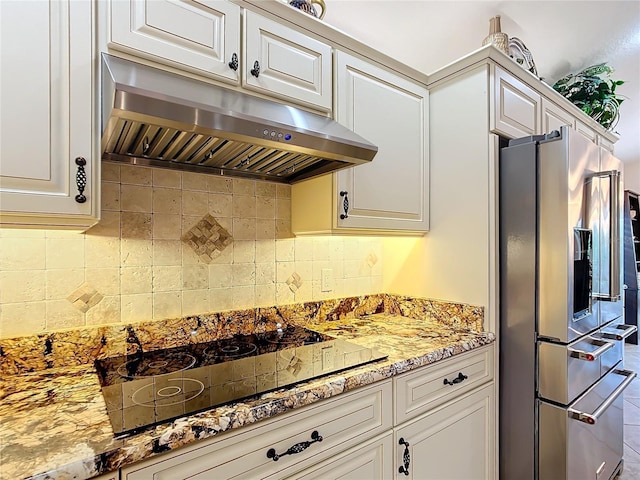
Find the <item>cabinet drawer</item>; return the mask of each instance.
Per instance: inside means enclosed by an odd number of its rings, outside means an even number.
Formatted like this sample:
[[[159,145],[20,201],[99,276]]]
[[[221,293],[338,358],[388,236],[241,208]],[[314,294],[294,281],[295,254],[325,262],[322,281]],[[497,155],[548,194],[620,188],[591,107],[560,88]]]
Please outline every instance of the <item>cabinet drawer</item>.
[[[517,138],[540,133],[541,103],[541,96],[526,85],[500,68],[496,66],[494,71],[493,82],[493,87],[490,112],[491,120],[491,127],[494,132],[512,138]]]
[[[193,480],[232,479],[279,478],[337,455],[344,450],[375,436],[391,428],[392,390],[391,381],[387,380],[339,397],[289,413],[284,416],[263,422],[216,439],[212,439],[198,446],[190,447],[122,469],[122,478],[128,480],[139,480],[151,478],[155,480],[175,480],[188,478]],[[271,449],[282,456],[276,461],[266,455]],[[294,446],[299,446],[300,453],[281,455]],[[312,441],[312,434],[316,430],[322,441]],[[303,449],[305,442],[310,443]]]
[[[394,378],[394,384],[396,401],[395,416],[395,426],[431,409],[494,378],[494,350],[492,345],[460,355]]]
[[[331,458],[319,464],[290,477],[289,480],[384,480],[393,478],[393,434],[390,430],[385,436],[370,441],[360,446],[354,448],[335,458]]]

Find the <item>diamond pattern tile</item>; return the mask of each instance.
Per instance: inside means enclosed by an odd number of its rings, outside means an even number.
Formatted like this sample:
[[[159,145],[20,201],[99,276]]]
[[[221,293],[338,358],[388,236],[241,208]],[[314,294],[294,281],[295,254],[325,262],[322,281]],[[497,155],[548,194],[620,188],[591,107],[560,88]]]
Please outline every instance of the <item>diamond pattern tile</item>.
[[[103,295],[98,292],[95,288],[85,282],[68,296],[67,299],[75,307],[79,310],[85,313],[91,308],[99,303],[103,299]]]
[[[215,258],[228,246],[234,241],[231,234],[219,224],[213,216],[206,214],[197,224],[183,235],[181,239],[184,243],[193,249],[202,261],[208,264]]]

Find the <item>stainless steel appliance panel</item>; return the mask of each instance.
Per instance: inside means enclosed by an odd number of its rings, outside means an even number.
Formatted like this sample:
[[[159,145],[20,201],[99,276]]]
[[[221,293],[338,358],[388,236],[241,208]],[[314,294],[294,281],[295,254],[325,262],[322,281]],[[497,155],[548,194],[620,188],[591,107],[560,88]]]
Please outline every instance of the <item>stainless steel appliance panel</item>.
[[[607,480],[618,470],[623,454],[623,439],[620,433],[623,428],[623,391],[636,376],[634,372],[622,370],[613,370],[567,408],[539,400],[540,427],[539,432],[539,479],[550,479],[582,480],[586,479]]]
[[[623,210],[624,194],[622,186],[622,162],[605,149],[600,149],[600,171],[598,177],[599,184],[600,220],[599,224],[601,225],[599,242],[600,246],[600,256],[596,267],[598,271],[598,284],[594,288],[594,294],[599,305],[601,326],[623,315],[624,303],[621,292],[621,282],[617,280],[621,277],[621,262],[624,246],[622,241],[623,217]]]
[[[574,267],[574,253],[578,251],[576,229],[589,230],[594,226],[591,217],[598,214],[587,210],[589,202],[585,185],[599,168],[599,156],[597,147],[571,130],[563,129],[561,138],[540,142],[538,155],[538,202],[540,223],[538,227],[539,243],[539,305],[538,334],[563,343],[567,343],[599,327],[598,312],[595,305],[588,305],[586,309],[576,306],[574,299],[574,286],[578,281]]]
[[[600,149],[569,128],[563,126],[560,132],[514,140],[501,150],[499,186],[500,229],[500,477],[508,479],[610,479],[620,468],[622,461],[622,393],[636,373],[617,370],[622,366],[624,337],[632,332],[620,325],[618,252],[621,247],[618,234],[620,168],[614,160],[601,162]]]
[[[506,420],[500,421],[500,478],[508,479],[533,480],[536,462],[536,426],[534,414],[526,415],[522,412],[533,412],[536,408],[536,366],[534,360],[536,356],[536,296],[530,293],[536,291],[536,228],[537,222],[535,177],[537,173],[536,163],[529,160],[535,156],[535,145],[531,144],[522,147],[529,155],[511,155],[503,152],[500,169],[500,243],[501,253],[500,276],[500,369],[499,376],[501,385],[509,385],[499,390],[500,417]],[[503,457],[512,461],[502,461]]]
[[[539,395],[543,398],[566,405],[595,383],[601,377],[601,357],[615,348],[614,341],[599,339],[588,336],[568,345],[545,342],[538,343],[539,361],[538,371],[539,379]]]

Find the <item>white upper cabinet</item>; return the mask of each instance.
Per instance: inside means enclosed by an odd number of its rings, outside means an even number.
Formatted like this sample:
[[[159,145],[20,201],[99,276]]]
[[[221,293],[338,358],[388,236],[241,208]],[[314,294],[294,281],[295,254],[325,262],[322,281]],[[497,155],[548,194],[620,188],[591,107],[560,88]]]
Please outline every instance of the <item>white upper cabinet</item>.
[[[528,86],[498,66],[493,66],[493,87],[490,105],[491,128],[494,132],[512,138],[518,138],[539,133],[540,127],[541,96]]]
[[[577,131],[586,138],[594,143],[598,142],[597,141],[597,133],[590,127],[585,123],[579,120],[576,120],[575,125],[576,131]]]
[[[336,120],[378,147],[378,152],[371,163],[341,170],[333,174],[294,184],[292,190],[292,231],[297,234],[385,232],[392,233],[426,232],[429,226],[428,111],[428,91],[424,86],[374,64],[338,50],[336,54]]]
[[[543,97],[542,100],[542,133],[548,133],[554,130],[560,131],[561,126],[566,125],[575,130],[576,119],[573,116],[555,104]]]
[[[201,0],[197,2],[181,0],[112,0],[110,4],[111,23],[109,44],[112,48],[122,50],[160,62],[182,68],[226,82],[239,84],[240,26],[241,22],[240,7],[228,1],[216,0]]]
[[[331,47],[298,31],[250,11],[242,10],[237,4],[222,0],[202,0],[197,2],[185,0],[111,0],[110,5],[110,29],[108,43],[109,48],[122,51],[186,71],[249,89],[328,113],[332,104],[332,66]],[[244,15],[244,28],[240,27]]]
[[[96,151],[93,91],[94,86],[93,23],[92,2],[67,1],[45,2],[0,2],[0,41],[1,51],[0,78],[0,223],[4,226],[19,225],[80,228],[85,229],[96,223],[99,213],[99,158]]]
[[[338,227],[428,231],[428,144],[427,140],[428,124],[428,93],[426,88],[369,63],[342,52],[337,52],[337,107],[336,120],[379,147],[378,153],[371,163],[337,172],[337,185],[339,192],[346,191],[349,199],[349,208],[345,213],[343,204],[339,204]]]
[[[271,95],[304,103],[321,110],[330,111],[332,102],[332,50],[330,46],[250,11],[245,11],[245,35],[242,77],[243,85],[250,89]]]

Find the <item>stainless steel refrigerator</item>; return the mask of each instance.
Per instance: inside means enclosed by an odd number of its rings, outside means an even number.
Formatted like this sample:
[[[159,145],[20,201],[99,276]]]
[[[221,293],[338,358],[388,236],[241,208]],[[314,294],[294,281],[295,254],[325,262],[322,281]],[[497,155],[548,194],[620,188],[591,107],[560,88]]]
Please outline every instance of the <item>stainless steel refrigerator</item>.
[[[621,244],[621,162],[570,128],[562,127],[561,131],[511,141],[501,150],[499,174],[500,302],[500,478],[505,480],[610,479],[622,468],[623,440],[622,393],[637,374],[622,367],[624,339],[637,329],[624,324],[620,268]]]

